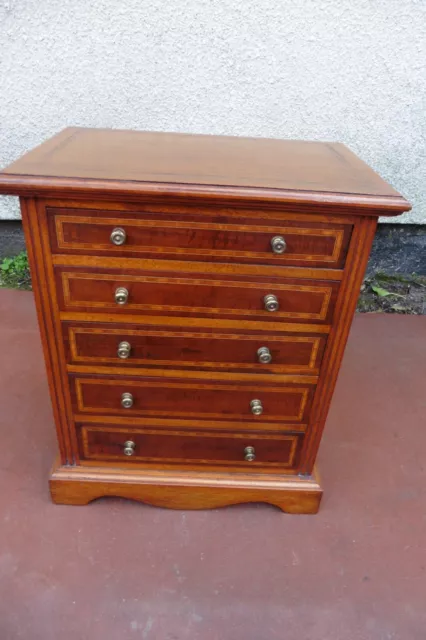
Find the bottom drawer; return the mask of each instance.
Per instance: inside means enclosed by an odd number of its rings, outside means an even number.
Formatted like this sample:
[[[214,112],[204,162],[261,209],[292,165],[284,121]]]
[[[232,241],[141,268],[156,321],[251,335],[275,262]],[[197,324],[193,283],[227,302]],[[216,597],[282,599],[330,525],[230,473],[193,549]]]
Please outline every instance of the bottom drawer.
[[[79,430],[83,458],[90,460],[105,460],[129,462],[159,463],[202,464],[250,467],[265,466],[276,466],[287,468],[295,466],[303,435],[297,434],[275,435],[271,436],[245,433],[229,433],[163,430],[159,431],[148,429],[123,428],[88,425],[81,425]]]

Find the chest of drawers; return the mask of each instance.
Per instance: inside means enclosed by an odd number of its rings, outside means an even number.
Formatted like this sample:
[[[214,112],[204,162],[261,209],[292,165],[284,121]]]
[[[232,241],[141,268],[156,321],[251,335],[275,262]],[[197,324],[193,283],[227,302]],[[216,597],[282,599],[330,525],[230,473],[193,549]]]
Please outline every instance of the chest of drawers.
[[[379,215],[397,215],[411,208],[405,199],[341,144],[69,128],[32,151],[0,173],[0,193],[19,195],[60,452],[50,477],[51,498],[58,503],[83,504],[105,495],[128,497],[156,505],[177,508],[206,508],[245,502],[265,501],[293,513],[315,513],[322,495],[314,464]]]

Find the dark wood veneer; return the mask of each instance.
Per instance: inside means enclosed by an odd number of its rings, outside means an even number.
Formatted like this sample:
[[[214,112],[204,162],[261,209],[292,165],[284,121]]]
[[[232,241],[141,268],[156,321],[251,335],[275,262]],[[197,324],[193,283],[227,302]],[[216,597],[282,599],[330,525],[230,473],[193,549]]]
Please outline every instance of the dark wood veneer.
[[[139,416],[174,417],[225,420],[260,422],[307,422],[315,385],[303,382],[276,386],[271,383],[244,380],[222,383],[220,379],[212,380],[186,379],[180,380],[163,378],[159,379],[143,378],[134,379],[130,377],[112,378],[72,376],[71,389],[75,413],[87,413],[115,415],[126,417],[134,415]],[[259,417],[251,412],[250,403],[253,399],[259,399],[263,406],[263,413]],[[120,405],[122,393],[131,393],[133,397],[133,406],[125,409]]]
[[[87,365],[112,365],[125,368],[143,366],[227,370],[258,373],[295,373],[318,374],[325,346],[326,340],[322,335],[287,334],[283,335],[235,332],[218,329],[216,333],[199,330],[185,330],[178,326],[174,331],[169,327],[126,328],[121,325],[63,323],[63,334],[69,363]],[[268,348],[272,359],[270,363],[259,364],[258,350],[263,347]],[[124,360],[117,355],[119,344],[124,341],[130,345],[130,355]]]
[[[80,430],[80,439],[82,451],[82,459],[121,461],[121,463],[135,463],[142,462],[156,464],[160,463],[201,464],[217,464],[238,469],[253,470],[259,467],[276,466],[283,470],[295,465],[303,437],[299,434],[273,435],[259,435],[251,433],[226,433],[189,431],[185,432],[165,430],[161,431],[152,430],[148,427],[143,429],[98,426],[91,424],[82,426]],[[123,453],[125,444],[129,440],[135,444],[135,453],[129,458]],[[245,461],[245,450],[247,446],[253,447],[255,459],[251,461]]]
[[[289,220],[284,221],[264,220],[246,217],[241,219],[197,209],[191,214],[181,214],[177,217],[175,212],[129,212],[126,216],[120,212],[48,207],[49,229],[53,251],[57,253],[133,257],[142,256],[150,258],[179,259],[183,256],[192,260],[237,263],[250,263],[338,268],[343,266],[352,228],[349,224],[328,224]],[[274,254],[271,247],[272,238],[281,235],[285,236],[287,248],[283,254]],[[126,234],[126,243],[117,247],[110,241],[111,232],[116,228],[122,228]]]
[[[117,314],[117,318],[123,314],[141,312],[150,314],[187,315],[261,320],[266,323],[282,319],[291,322],[314,322],[330,324],[339,286],[337,282],[310,280],[304,281],[291,278],[263,278],[254,276],[250,278],[239,276],[237,268],[233,275],[216,276],[212,274],[178,274],[163,272],[130,270],[126,272],[56,267],[56,282],[62,310],[88,311],[92,309],[107,310]],[[265,310],[264,297],[269,294],[275,295],[279,302],[279,310],[271,312]],[[122,306],[116,303],[114,297],[116,288],[124,287],[129,293],[128,302]]]

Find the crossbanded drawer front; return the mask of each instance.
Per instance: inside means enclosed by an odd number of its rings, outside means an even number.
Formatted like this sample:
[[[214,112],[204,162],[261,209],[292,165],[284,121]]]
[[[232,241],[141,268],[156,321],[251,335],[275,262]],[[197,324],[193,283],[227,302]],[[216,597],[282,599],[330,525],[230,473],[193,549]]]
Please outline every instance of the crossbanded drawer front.
[[[131,329],[118,325],[95,325],[87,326],[63,323],[63,332],[67,361],[72,364],[101,365],[114,365],[118,367],[162,367],[228,370],[247,372],[296,373],[317,374],[322,358],[326,341],[326,337],[313,335],[251,335],[233,332],[209,333],[198,331],[173,331],[166,328],[147,327],[142,329]]]
[[[270,436],[246,433],[227,433],[190,431],[184,432],[173,430],[160,432],[148,427],[141,429],[128,429],[117,426],[108,427],[82,424],[78,426],[81,454],[83,459],[92,460],[107,460],[124,463],[128,462],[198,464],[228,465],[250,469],[262,466],[292,467],[296,465],[300,448],[304,437],[299,434],[274,435]]]
[[[339,268],[343,267],[352,228],[351,224],[309,222],[289,220],[263,220],[258,218],[225,216],[212,213],[179,214],[179,220],[174,213],[158,213],[142,212],[135,214],[124,212],[110,212],[85,209],[66,209],[47,207],[49,230],[53,253],[84,253],[90,255],[106,255],[120,257],[138,256],[167,259],[184,259],[218,262],[242,263]]]
[[[287,278],[273,279],[245,278],[237,275],[216,277],[204,275],[200,277],[192,276],[160,275],[154,271],[142,271],[123,274],[119,272],[72,270],[57,266],[56,275],[60,306],[63,311],[82,311],[95,310],[99,312],[109,311],[118,314],[134,313],[203,316],[218,318],[253,319],[268,322],[285,319],[289,322],[312,322],[326,324],[331,323],[339,285],[336,281],[300,280]]]
[[[312,401],[315,384],[301,384],[275,386],[249,383],[245,382],[225,383],[218,381],[193,380],[189,381],[142,378],[135,379],[86,377],[78,375],[70,375],[70,385],[75,414],[85,413],[113,415],[128,417],[132,416],[147,417],[163,417],[195,419],[233,420],[255,422],[284,422],[306,423]]]

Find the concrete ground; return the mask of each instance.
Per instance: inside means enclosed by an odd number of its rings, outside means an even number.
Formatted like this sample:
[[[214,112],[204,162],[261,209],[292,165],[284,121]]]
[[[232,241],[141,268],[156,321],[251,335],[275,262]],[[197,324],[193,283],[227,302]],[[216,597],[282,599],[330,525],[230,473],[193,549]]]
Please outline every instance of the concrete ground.
[[[245,505],[209,511],[189,512],[170,511],[118,499],[104,499],[83,507],[54,506],[48,498],[47,477],[55,452],[55,437],[33,302],[32,293],[1,290],[0,295],[0,447],[0,640],[130,640],[373,640],[424,640],[426,636],[426,318],[422,316],[360,315],[355,319],[320,453],[319,462],[325,494],[318,516],[289,516],[268,505]]]

